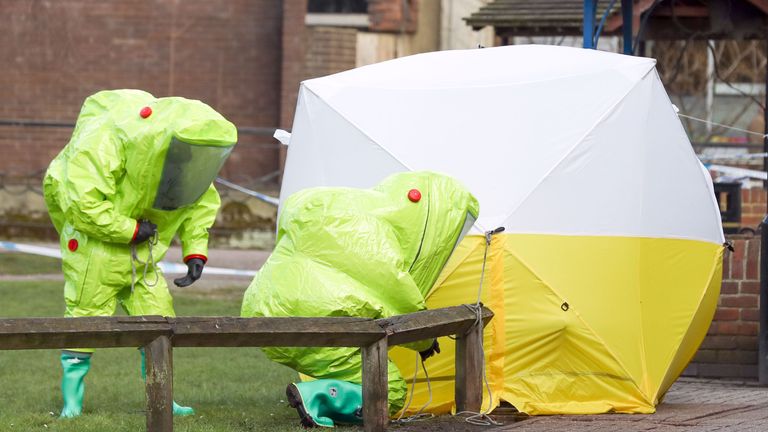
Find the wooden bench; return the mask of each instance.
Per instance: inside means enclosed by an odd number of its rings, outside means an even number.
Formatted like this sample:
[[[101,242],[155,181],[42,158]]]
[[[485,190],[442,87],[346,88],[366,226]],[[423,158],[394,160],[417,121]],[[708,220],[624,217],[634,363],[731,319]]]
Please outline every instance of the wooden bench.
[[[124,347],[144,347],[146,355],[147,432],[173,431],[172,400],[172,386],[173,380],[172,347],[258,347],[281,346],[324,347],[361,347],[363,364],[363,416],[365,431],[383,431],[388,423],[387,386],[387,351],[389,346],[456,334],[456,402],[458,410],[479,410],[482,402],[482,361],[481,342],[477,328],[477,314],[469,304],[374,320],[348,317],[316,318],[294,317],[284,318],[185,317],[167,318],[156,316],[118,317],[0,319],[0,350],[55,349],[82,346],[97,348]],[[494,314],[484,306],[481,310],[483,327]]]

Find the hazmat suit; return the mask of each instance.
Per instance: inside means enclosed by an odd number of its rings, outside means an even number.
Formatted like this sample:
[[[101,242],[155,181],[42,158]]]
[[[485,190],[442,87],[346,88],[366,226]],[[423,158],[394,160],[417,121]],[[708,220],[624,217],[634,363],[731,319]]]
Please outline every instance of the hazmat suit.
[[[207,257],[208,230],[214,222],[221,201],[212,182],[237,141],[236,127],[205,103],[178,97],[156,98],[147,92],[136,90],[101,91],[87,98],[82,107],[71,140],[50,164],[44,179],[44,196],[52,222],[59,233],[65,283],[66,317],[112,316],[119,302],[128,315],[152,315],[175,316],[171,296],[158,264],[163,257],[177,232],[182,245],[184,261],[189,269],[187,275],[174,281],[179,286],[189,285],[200,276]],[[77,416],[82,412],[83,379],[89,368],[92,348],[71,348],[63,351],[61,360],[64,371],[62,390],[64,401],[63,417]],[[191,414],[192,410],[174,403],[174,414]]]
[[[380,318],[426,310],[425,298],[455,247],[477,218],[479,210],[477,200],[457,181],[447,176],[429,172],[405,172],[392,175],[371,190],[344,188],[314,188],[298,192],[288,198],[281,208],[275,249],[245,293],[242,308],[243,317],[338,316]],[[305,426],[332,426],[334,422],[355,423],[361,421],[361,354],[358,348],[292,348],[263,348],[268,357],[318,380],[290,385],[287,390],[289,402],[297,408]],[[390,360],[388,367],[390,413],[396,413],[404,404],[407,387],[397,367]],[[438,348],[434,340],[415,342],[409,346],[426,357]]]

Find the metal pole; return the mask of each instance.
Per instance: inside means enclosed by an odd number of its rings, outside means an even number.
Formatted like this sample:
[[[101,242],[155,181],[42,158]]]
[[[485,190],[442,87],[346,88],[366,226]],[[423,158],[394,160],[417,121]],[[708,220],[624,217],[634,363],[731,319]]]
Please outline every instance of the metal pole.
[[[761,251],[759,259],[760,267],[760,292],[759,307],[760,317],[758,343],[759,347],[758,372],[759,383],[764,386],[768,385],[768,214],[761,223]]]
[[[583,48],[594,49],[594,40],[595,24],[597,0],[584,0],[583,7]]]
[[[621,4],[623,25],[622,23],[623,37],[623,50],[624,54],[633,55],[633,30],[632,26],[633,18],[633,0],[622,0]]]
[[[768,385],[768,209],[767,213],[761,224],[761,253],[759,258],[760,268],[760,286],[759,311],[760,315],[758,343],[759,347],[758,370],[759,383],[764,386]],[[764,108],[764,138],[763,146],[764,152],[768,152],[768,63],[766,66],[766,82]],[[764,160],[764,170],[768,171],[768,156]],[[768,44],[765,52],[768,59]],[[764,187],[768,186],[768,182],[764,182]]]
[[[766,63],[765,78],[765,83],[764,106],[763,110],[764,112],[764,128],[763,151],[764,153],[768,153],[768,63]],[[764,157],[764,169],[768,174],[768,157]],[[766,50],[765,55],[768,60],[768,30],[766,33]],[[768,188],[768,181],[763,182],[764,188]],[[768,214],[768,209],[766,210],[767,214]]]
[[[715,59],[713,54],[714,50],[714,42],[711,40],[707,40],[707,62],[706,75],[707,79],[705,103],[706,120],[709,122],[706,125],[707,135],[708,137],[712,133],[713,109],[713,105],[715,81]]]

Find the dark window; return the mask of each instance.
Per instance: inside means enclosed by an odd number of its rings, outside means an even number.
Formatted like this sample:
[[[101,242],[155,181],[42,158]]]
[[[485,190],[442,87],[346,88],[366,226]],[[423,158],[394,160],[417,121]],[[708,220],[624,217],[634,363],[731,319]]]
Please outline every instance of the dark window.
[[[367,0],[308,0],[308,13],[367,13]]]

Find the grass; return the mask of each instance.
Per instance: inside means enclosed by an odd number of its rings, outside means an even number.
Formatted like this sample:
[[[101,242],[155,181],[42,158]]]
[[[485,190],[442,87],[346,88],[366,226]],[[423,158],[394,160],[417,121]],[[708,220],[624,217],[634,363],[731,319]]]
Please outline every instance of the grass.
[[[145,430],[144,389],[139,370],[139,355],[136,349],[99,349],[93,357],[91,370],[86,379],[86,392],[83,416],[73,419],[58,420],[61,407],[59,350],[0,351],[0,431],[69,431],[73,432],[134,431]],[[182,404],[196,408],[196,416],[174,419],[174,430],[210,432],[268,431],[302,431],[295,410],[286,405],[284,393],[285,386],[296,379],[296,372],[268,360],[258,348],[185,348],[174,350],[174,398]],[[61,281],[0,282],[0,317],[61,317],[64,309]],[[177,314],[192,316],[235,316],[239,315],[241,290],[225,298],[211,297],[197,291],[178,290],[174,295]]]
[[[19,275],[42,274],[50,274],[61,273],[61,263],[60,259],[41,256],[37,256],[21,253],[0,253],[0,275]]]

